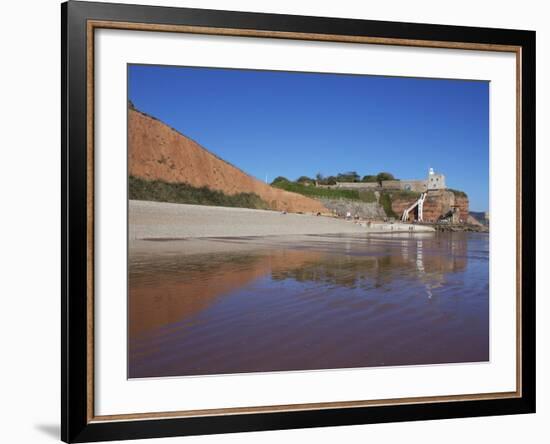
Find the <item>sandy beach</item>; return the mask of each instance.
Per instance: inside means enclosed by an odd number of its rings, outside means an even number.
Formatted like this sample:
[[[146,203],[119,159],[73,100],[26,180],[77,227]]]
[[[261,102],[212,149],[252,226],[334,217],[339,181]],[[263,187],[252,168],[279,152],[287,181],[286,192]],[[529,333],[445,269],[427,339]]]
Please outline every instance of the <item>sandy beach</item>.
[[[129,240],[159,239],[178,239],[222,237],[263,236],[319,234],[340,234],[394,232],[433,232],[433,227],[395,223],[374,223],[370,226],[337,218],[300,214],[285,214],[274,211],[167,203],[130,200],[129,205]]]

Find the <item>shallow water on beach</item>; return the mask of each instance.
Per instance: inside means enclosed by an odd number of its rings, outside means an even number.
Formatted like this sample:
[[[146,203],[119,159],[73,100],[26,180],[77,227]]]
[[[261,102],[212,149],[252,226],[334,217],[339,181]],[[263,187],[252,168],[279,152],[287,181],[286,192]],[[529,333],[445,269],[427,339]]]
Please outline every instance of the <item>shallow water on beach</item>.
[[[489,361],[489,235],[481,233],[442,233],[410,235],[404,234],[326,236],[221,238],[204,241],[204,253],[196,239],[192,250],[186,240],[167,240],[165,248],[151,241],[151,251],[131,252],[129,258],[129,351],[128,374],[130,378],[386,366]]]

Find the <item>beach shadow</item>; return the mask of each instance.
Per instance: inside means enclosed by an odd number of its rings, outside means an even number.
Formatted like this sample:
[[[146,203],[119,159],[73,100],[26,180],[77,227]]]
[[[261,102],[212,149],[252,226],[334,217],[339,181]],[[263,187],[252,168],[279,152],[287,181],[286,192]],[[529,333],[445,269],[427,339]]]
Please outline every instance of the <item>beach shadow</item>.
[[[59,440],[60,438],[60,425],[58,424],[35,424],[35,429],[50,437],[56,439],[54,440]]]

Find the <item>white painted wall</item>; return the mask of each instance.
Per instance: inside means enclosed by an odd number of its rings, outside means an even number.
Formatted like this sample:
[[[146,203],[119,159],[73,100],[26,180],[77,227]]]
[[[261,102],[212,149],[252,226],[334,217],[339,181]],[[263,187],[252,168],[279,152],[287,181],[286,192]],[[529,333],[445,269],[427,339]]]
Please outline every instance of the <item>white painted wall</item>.
[[[57,441],[59,417],[59,323],[60,255],[59,246],[60,202],[59,109],[60,84],[59,55],[59,4],[57,0],[28,0],[23,2],[5,2],[2,7],[0,88],[1,156],[0,186],[2,203],[0,214],[0,266],[0,293],[3,302],[0,318],[2,361],[0,368],[0,387],[1,441],[8,443],[40,443]],[[550,131],[547,123],[550,118],[550,89],[546,80],[550,78],[550,17],[544,2],[533,0],[513,1],[505,0],[446,2],[435,0],[394,0],[390,2],[263,0],[212,0],[160,1],[148,0],[149,4],[400,21],[527,29],[536,29],[538,33],[537,64],[537,123],[539,200],[543,201],[543,171],[550,167]],[[550,385],[546,376],[550,373],[549,323],[544,315],[550,311],[548,268],[542,249],[550,247],[550,235],[543,222],[550,217],[547,205],[539,205],[538,218],[538,411],[536,415],[490,418],[483,418],[257,433],[158,440],[153,442],[218,443],[340,442],[351,443],[457,443],[490,441],[502,443],[526,441],[536,443],[548,441],[550,416]],[[139,1],[117,0],[122,3],[143,3]]]

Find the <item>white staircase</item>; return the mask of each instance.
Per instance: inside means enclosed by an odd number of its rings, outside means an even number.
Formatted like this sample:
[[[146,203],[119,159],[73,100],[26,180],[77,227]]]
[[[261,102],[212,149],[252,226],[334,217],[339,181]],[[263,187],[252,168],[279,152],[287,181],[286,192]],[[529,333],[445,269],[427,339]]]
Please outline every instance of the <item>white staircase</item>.
[[[410,212],[415,209],[418,205],[418,221],[423,221],[423,204],[426,197],[427,193],[422,193],[418,200],[414,203],[407,209],[403,212],[403,214],[401,218],[402,222],[407,222]]]

